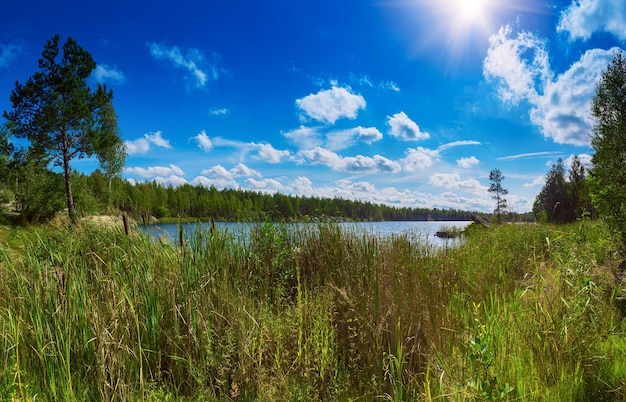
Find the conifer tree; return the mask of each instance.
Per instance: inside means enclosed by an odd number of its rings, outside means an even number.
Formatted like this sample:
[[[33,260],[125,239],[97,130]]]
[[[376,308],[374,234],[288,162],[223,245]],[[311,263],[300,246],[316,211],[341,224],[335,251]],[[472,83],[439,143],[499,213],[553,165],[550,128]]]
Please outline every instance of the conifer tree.
[[[70,178],[71,174],[70,162],[76,158],[88,157],[94,154],[101,155],[114,144],[119,144],[117,130],[112,128],[110,112],[113,94],[104,85],[98,84],[95,90],[90,89],[87,80],[97,65],[91,55],[72,38],[68,38],[62,49],[64,54],[60,55],[58,34],[46,43],[38,63],[39,69],[25,84],[16,83],[10,97],[13,108],[11,112],[4,111],[3,115],[12,125],[12,133],[17,137],[26,139],[30,142],[29,149],[30,154],[49,157],[54,165],[62,168],[65,186],[68,214],[74,220],[74,203]]]

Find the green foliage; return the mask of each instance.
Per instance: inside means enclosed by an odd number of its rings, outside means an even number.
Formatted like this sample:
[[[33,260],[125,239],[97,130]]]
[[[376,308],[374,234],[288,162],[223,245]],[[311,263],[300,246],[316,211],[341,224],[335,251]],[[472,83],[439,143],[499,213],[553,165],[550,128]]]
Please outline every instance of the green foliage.
[[[3,114],[10,123],[12,134],[19,138],[26,138],[30,144],[29,152],[40,157],[49,157],[53,164],[62,168],[64,177],[68,212],[71,219],[74,214],[74,203],[70,180],[71,173],[70,162],[75,158],[87,157],[94,154],[103,155],[105,151],[120,143],[111,104],[112,92],[99,84],[94,92],[88,87],[87,80],[97,65],[91,55],[77,44],[72,38],[68,38],[62,49],[64,54],[59,58],[59,34],[46,42],[39,64],[39,70],[24,84],[17,83],[10,97],[13,109]]]
[[[619,51],[607,68],[597,86],[596,91],[592,104],[592,114],[595,120],[592,142],[595,153],[592,160],[594,165],[591,176],[591,189],[594,205],[603,219],[605,219],[611,230],[619,236],[623,246],[623,252],[626,253],[626,160],[624,156],[626,152],[626,62],[623,54]]]
[[[502,187],[502,182],[505,178],[499,169],[494,169],[490,172],[489,179],[491,183],[490,187],[488,191],[493,194],[492,197],[496,202],[495,213],[499,222],[501,219],[501,214],[507,210],[508,206],[507,200],[503,197],[508,194],[508,190]]]
[[[65,200],[62,190],[63,186],[63,179],[62,175],[48,170],[42,166],[42,162],[33,160],[29,156],[15,165],[16,169],[15,173],[17,180],[17,187],[15,193],[15,200],[17,209],[20,213],[20,219],[25,222],[40,222],[48,220],[64,208]]]
[[[10,161],[10,157],[14,149],[14,147],[9,140],[9,138],[11,135],[11,123],[7,122],[0,126],[0,177],[4,177],[7,173],[6,170]]]
[[[607,275],[606,265],[613,265],[615,248],[602,223],[585,220],[569,225],[500,225],[489,228],[471,226],[459,248],[436,249],[409,235],[384,238],[331,224],[285,225],[264,222],[247,234],[216,229],[182,231],[182,244],[148,238],[135,231],[127,237],[120,227],[109,229],[83,224],[73,228],[65,225],[12,229],[0,246],[3,279],[0,288],[0,400],[167,400],[171,401],[232,400],[536,400],[547,401],[622,400],[625,396],[626,351],[623,316],[617,304],[625,286]]]
[[[545,183],[541,191],[536,198],[533,207],[533,212],[536,217],[545,217],[547,222],[556,223],[567,223],[572,222],[585,210],[584,203],[586,196],[584,192],[586,188],[586,180],[584,174],[584,169],[580,164],[578,158],[574,158],[570,172],[570,181],[566,181],[565,174],[565,167],[562,159],[560,158],[552,166],[546,176]]]

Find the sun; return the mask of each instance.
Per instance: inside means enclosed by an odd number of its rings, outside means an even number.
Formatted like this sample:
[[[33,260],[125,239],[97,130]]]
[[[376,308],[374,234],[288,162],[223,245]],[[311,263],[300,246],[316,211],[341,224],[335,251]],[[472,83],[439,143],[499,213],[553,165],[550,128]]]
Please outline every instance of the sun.
[[[461,19],[471,23],[479,21],[483,19],[486,11],[487,5],[485,0],[450,0],[452,6],[456,10],[457,16]]]
[[[449,18],[449,22],[454,25],[460,24],[466,27],[469,25],[474,26],[483,26],[490,13],[490,5],[487,0],[443,0],[442,5],[444,9],[442,12]]]

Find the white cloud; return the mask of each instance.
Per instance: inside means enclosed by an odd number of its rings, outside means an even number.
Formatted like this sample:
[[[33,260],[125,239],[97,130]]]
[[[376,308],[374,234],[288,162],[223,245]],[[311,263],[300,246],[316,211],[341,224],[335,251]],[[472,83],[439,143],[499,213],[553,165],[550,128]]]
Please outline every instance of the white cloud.
[[[215,108],[209,110],[209,114],[213,116],[221,116],[228,115],[230,112],[230,110],[226,108]]]
[[[317,129],[303,126],[300,126],[299,128],[282,134],[290,140],[297,146],[302,149],[308,149],[316,147],[322,145],[322,141],[319,137],[319,133]]]
[[[565,73],[559,75],[554,82],[546,83],[543,96],[539,97],[534,103],[535,107],[531,111],[531,121],[542,129],[544,136],[552,139],[558,144],[588,145],[589,141],[589,135],[592,131],[593,123],[590,113],[590,105],[596,89],[596,84],[618,48],[608,50],[594,49],[586,51],[579,60],[572,65]]]
[[[416,148],[411,148],[406,150],[406,157],[402,161],[404,170],[411,172],[425,169],[433,165],[433,160],[439,158],[439,152],[435,150],[432,150],[421,147]]]
[[[262,177],[261,173],[253,169],[251,169],[244,164],[242,163],[238,163],[237,165],[230,170],[230,172],[233,176],[234,177]]]
[[[221,165],[217,165],[207,169],[205,169],[201,171],[202,176],[203,175],[210,176],[211,178],[218,179],[233,179],[233,175],[226,169],[222,166]]]
[[[575,156],[577,156],[581,164],[587,172],[588,171],[593,167],[592,159],[592,155],[586,154],[579,154]],[[573,159],[575,155],[572,154],[564,160],[564,162],[565,166],[569,169],[572,163]]]
[[[469,179],[463,180],[459,174],[455,173],[436,173],[430,176],[429,183],[437,187],[442,187],[448,189],[461,189],[477,195],[483,195],[487,194],[487,187],[482,185],[476,179]]]
[[[536,86],[541,87],[552,78],[545,42],[529,32],[519,32],[516,37],[511,38],[512,30],[508,25],[500,28],[498,32],[489,38],[490,46],[483,64],[483,73],[486,78],[498,81],[498,90],[500,98],[505,102],[516,104],[525,99],[533,102],[538,96]]]
[[[474,156],[470,156],[472,157],[466,158],[466,157],[458,159],[456,162],[457,162],[457,166],[467,169],[480,163],[480,161]]]
[[[501,157],[496,158],[496,160],[506,160],[527,159],[533,159],[547,157],[551,157],[557,154],[559,154],[559,152],[555,152],[541,151],[543,152],[526,153],[507,156]]]
[[[18,55],[22,53],[22,46],[15,43],[10,43],[6,44],[0,44],[0,67],[8,67],[9,64],[18,57]]]
[[[360,95],[352,94],[348,89],[334,86],[328,90],[322,90],[315,94],[311,94],[300,99],[296,99],[296,106],[304,116],[327,124],[334,124],[337,120],[342,118],[355,119],[359,109],[364,109],[366,105],[365,99]]]
[[[196,141],[198,145],[199,148],[205,152],[207,152],[211,150],[213,146],[213,145],[210,139],[207,135],[205,131],[206,130],[203,130],[195,136],[191,138],[191,139]]]
[[[401,112],[387,117],[387,123],[390,127],[389,133],[393,136],[405,141],[416,141],[430,138],[429,134],[425,132],[422,132],[417,124],[407,116],[405,112]]]
[[[220,189],[227,188],[231,188],[235,189],[240,188],[239,184],[235,181],[231,179],[227,179],[223,178],[212,179],[202,176],[198,176],[192,180],[193,185],[202,186],[208,188],[214,186]]]
[[[543,186],[545,181],[544,176],[539,176],[533,180],[531,183],[525,183],[524,186],[526,188],[534,187],[539,186]]]
[[[251,169],[244,164],[239,162],[236,166],[229,170],[226,170],[222,165],[217,165],[211,168],[207,169],[201,171],[201,174],[208,176],[213,179],[223,179],[232,180],[238,177],[260,177],[262,176],[258,171]]]
[[[351,73],[349,78],[351,82],[363,86],[373,88],[378,88],[389,91],[397,92],[401,91],[397,83],[393,81],[386,81],[374,82],[368,75],[359,76],[355,74]]]
[[[195,48],[190,48],[185,51],[176,46],[168,47],[164,45],[155,43],[149,43],[148,45],[150,52],[154,59],[159,60],[166,60],[171,62],[176,67],[184,69],[189,73],[188,79],[192,81],[196,87],[205,87],[209,80],[218,80],[220,73],[216,61],[207,61],[203,52]],[[212,58],[218,58],[214,53]]]
[[[374,157],[367,157],[362,155],[358,155],[355,157],[347,157],[343,158],[345,165],[344,169],[353,172],[381,172],[396,173],[400,171],[401,169],[400,165],[396,162],[390,160],[380,155],[374,155]]]
[[[124,173],[133,174],[148,178],[160,176],[172,175],[176,175],[181,176],[185,173],[176,165],[170,163],[169,167],[159,166],[150,167],[146,168],[138,167],[129,167],[124,169]]]
[[[122,84],[127,80],[123,72],[119,71],[116,66],[109,66],[105,64],[98,64],[92,74],[96,82],[101,83]]]
[[[593,33],[603,31],[614,35],[621,40],[626,40],[626,3],[622,0],[577,0],[572,2],[568,8],[561,12],[559,23],[557,27],[557,31],[562,32],[568,32],[570,40],[581,39],[586,40],[590,38]]]
[[[372,157],[367,157],[362,155],[358,155],[354,157],[343,157],[325,148],[317,147],[312,149],[300,151],[299,154],[309,160],[312,165],[321,164],[327,166],[336,171],[365,172],[370,173],[381,172],[398,173],[401,169],[400,165],[396,162],[390,160],[380,155],[375,155]]]
[[[554,78],[548,62],[548,54],[545,47],[545,42],[528,32],[522,32],[513,37],[511,27],[505,26],[490,38],[490,47],[483,66],[483,73],[486,78],[497,81],[499,94],[502,101],[515,104],[525,99],[531,105],[530,116],[531,122],[540,128],[544,136],[560,144],[589,145],[588,135],[592,126],[589,110],[590,103],[594,95],[597,82],[613,55],[619,49],[615,48],[608,50],[594,49],[586,51],[568,70]]]
[[[344,170],[346,166],[345,162],[340,156],[333,152],[329,150],[319,147],[314,148],[301,151],[298,153],[308,159],[312,165],[321,164],[327,166],[334,170],[339,171]]]
[[[391,81],[386,81],[380,83],[381,88],[388,90],[390,90],[396,92],[400,92],[400,88],[399,87],[395,82]]]
[[[156,131],[158,132],[144,134],[144,136],[135,140],[129,141],[125,141],[126,151],[128,155],[138,154],[142,154],[147,153],[151,149],[151,145],[156,145],[154,146],[170,149],[173,147],[170,145],[169,140],[163,139],[161,131]]]
[[[327,148],[335,151],[347,148],[353,145],[356,140],[370,144],[383,138],[383,135],[377,128],[373,127],[364,128],[364,127],[359,126],[351,129],[330,132],[327,135],[327,141],[326,146]]]
[[[442,145],[437,148],[438,151],[442,152],[455,147],[471,145],[482,145],[481,142],[476,141],[472,140],[462,140],[460,141],[456,141],[448,143]]]
[[[283,185],[279,181],[275,179],[269,179],[257,180],[249,178],[244,181],[247,185],[256,190],[261,191],[273,193],[283,189]]]
[[[314,194],[313,184],[311,180],[306,177],[301,176],[298,177],[290,183],[289,182],[289,186],[295,193],[310,196]]]
[[[269,163],[274,164],[280,163],[283,158],[287,158],[290,156],[290,152],[287,150],[278,150],[274,148],[271,144],[256,144],[253,142],[250,144],[254,147],[258,148],[258,154],[255,158]]]
[[[168,177],[155,177],[154,180],[155,181],[160,184],[164,186],[168,186],[177,187],[184,184],[188,184],[187,180],[179,176],[175,175],[172,175]]]
[[[172,148],[169,142],[169,140],[164,139],[161,132],[157,130],[157,132],[145,134],[144,137],[151,143],[158,147],[160,147],[170,149]]]

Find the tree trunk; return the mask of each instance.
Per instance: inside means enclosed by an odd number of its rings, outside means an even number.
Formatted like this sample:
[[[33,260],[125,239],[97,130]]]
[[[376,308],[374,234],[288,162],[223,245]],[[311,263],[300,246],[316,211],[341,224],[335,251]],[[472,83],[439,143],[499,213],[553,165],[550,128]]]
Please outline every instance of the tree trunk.
[[[63,144],[62,152],[63,154],[63,164],[64,176],[66,192],[67,199],[68,215],[72,223],[75,223],[75,215],[73,198],[71,186],[70,158],[69,151],[68,140],[65,131],[62,132]]]

